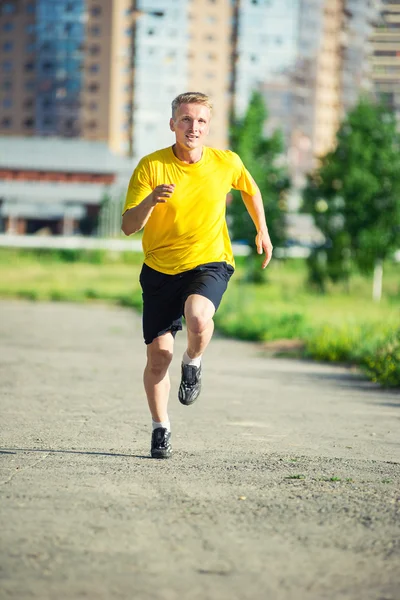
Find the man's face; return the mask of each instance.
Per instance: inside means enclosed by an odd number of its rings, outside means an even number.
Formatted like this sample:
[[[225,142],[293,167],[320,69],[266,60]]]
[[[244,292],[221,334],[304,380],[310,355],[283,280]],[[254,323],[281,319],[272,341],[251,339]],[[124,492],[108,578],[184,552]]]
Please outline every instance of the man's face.
[[[209,108],[201,104],[182,104],[177,110],[174,118],[170,118],[170,129],[175,133],[176,139],[176,143],[187,150],[192,150],[202,146],[209,132],[209,124],[211,116]]]

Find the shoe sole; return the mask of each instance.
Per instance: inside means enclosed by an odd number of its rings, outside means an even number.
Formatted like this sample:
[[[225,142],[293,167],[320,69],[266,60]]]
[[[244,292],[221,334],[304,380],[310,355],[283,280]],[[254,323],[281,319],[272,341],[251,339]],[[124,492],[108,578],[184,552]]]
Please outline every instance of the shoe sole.
[[[162,451],[151,450],[151,457],[155,459],[167,459],[171,457],[172,455],[172,450]]]

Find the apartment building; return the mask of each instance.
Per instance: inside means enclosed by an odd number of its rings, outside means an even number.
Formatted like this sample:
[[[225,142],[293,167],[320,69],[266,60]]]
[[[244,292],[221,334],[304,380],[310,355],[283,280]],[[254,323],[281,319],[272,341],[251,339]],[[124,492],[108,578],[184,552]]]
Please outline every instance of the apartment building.
[[[157,148],[170,144],[173,138],[168,126],[171,100],[181,92],[191,90],[204,91],[212,96],[216,108],[209,144],[226,147],[228,140],[229,87],[230,83],[232,3],[228,0],[136,0],[8,0],[0,3],[0,135],[73,137],[106,142],[112,151],[137,158]]]
[[[375,92],[377,97],[395,111],[400,123],[400,2],[391,0],[381,0],[379,19],[378,20],[371,39],[372,50],[371,61],[372,79]]]
[[[200,91],[209,95],[213,101],[213,116],[208,141],[209,145],[223,149],[227,148],[229,143],[229,120],[231,104],[231,76],[233,44],[233,21],[235,14],[235,4],[238,0],[192,0],[187,2],[188,10],[187,52],[188,58],[188,69],[187,88],[192,91]]]
[[[89,140],[106,141],[114,151],[122,151],[128,143],[128,116],[124,108],[130,101],[130,76],[129,72],[132,16],[128,0],[105,0],[101,2],[94,0],[57,0],[9,0],[1,3],[0,12],[0,85],[1,101],[0,135],[78,137]]]
[[[235,88],[234,107],[236,115],[242,116],[245,112],[253,90],[262,88],[265,83],[274,83],[280,87],[287,77],[287,73],[291,70],[296,59],[298,39],[299,0],[238,0],[237,19],[236,63],[233,75],[235,79]],[[265,98],[268,104],[268,92]]]
[[[299,27],[299,48],[297,64],[293,76],[291,163],[292,176],[296,184],[300,186],[304,183],[304,174],[315,166],[315,160],[334,148],[338,128],[347,111],[355,104],[362,92],[372,92],[370,59],[371,49],[369,40],[374,28],[377,12],[377,2],[373,0],[301,0]]]

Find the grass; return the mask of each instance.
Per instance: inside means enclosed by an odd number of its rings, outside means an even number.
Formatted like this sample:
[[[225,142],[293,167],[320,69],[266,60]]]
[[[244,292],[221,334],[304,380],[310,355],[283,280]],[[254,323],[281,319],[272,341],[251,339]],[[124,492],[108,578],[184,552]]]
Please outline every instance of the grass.
[[[307,272],[305,262],[301,260],[273,261],[265,272],[266,280],[261,286],[246,281],[248,271],[245,257],[237,260],[237,268],[215,319],[217,329],[228,337],[265,342],[277,340],[301,340],[304,344],[294,354],[316,359],[363,365],[371,379],[395,387],[400,384],[400,290],[399,265],[391,264],[385,265],[382,303],[377,304],[371,300],[372,281],[355,273],[351,280],[350,290],[341,285],[331,285],[326,295],[319,294],[307,285]],[[73,250],[28,250],[0,249],[0,296],[39,300],[83,302],[104,301],[141,309],[141,289],[138,281],[142,260],[141,253]]]

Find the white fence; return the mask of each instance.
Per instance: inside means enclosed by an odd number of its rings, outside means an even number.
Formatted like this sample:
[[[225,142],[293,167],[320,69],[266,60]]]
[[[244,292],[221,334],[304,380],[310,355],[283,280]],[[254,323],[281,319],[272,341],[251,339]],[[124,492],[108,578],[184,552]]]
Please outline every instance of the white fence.
[[[0,234],[0,247],[27,248],[72,249],[91,249],[89,250],[101,249],[120,252],[127,251],[142,252],[142,244],[140,239],[106,238],[75,236],[51,236],[29,235]],[[250,250],[247,245],[239,244],[233,244],[233,249],[235,256],[245,256],[249,254]]]

